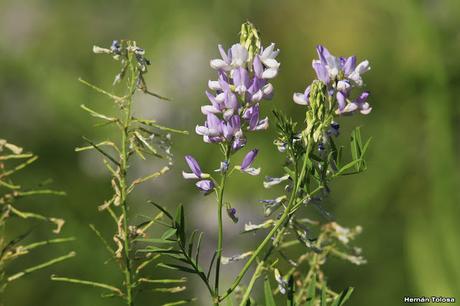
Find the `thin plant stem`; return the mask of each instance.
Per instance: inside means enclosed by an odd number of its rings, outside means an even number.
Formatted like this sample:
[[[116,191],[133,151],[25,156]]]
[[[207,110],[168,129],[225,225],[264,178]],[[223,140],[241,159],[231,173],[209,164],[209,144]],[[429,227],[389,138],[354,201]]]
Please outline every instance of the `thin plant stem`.
[[[7,278],[8,282],[11,282],[24,276],[31,273],[36,271],[47,267],[75,256],[77,254],[74,252],[70,252],[69,254],[55,258],[44,263],[28,268],[9,277]]]
[[[221,178],[220,186],[218,194],[218,212],[217,210],[218,218],[218,239],[216,253],[216,257],[215,280],[215,285],[214,292],[217,297],[219,297],[219,289],[220,271],[221,259],[222,255],[223,235],[223,221],[222,215],[223,205],[224,191],[227,178],[227,171],[223,171]],[[226,162],[229,163],[230,155],[230,148],[226,147],[224,151],[225,159]],[[214,305],[219,305],[219,299],[217,298],[214,303]]]
[[[253,274],[245,292],[242,299],[240,303],[240,306],[245,306],[250,297],[250,294],[257,280],[260,276],[262,272],[264,267],[265,261],[260,261],[257,266]]]
[[[132,100],[132,95],[135,89],[135,68],[133,67],[134,63],[131,62],[131,76],[128,88],[128,99],[126,99],[127,104],[125,110],[124,118],[122,123],[121,144],[120,176],[120,186],[121,208],[123,217],[122,224],[124,235],[123,244],[125,263],[123,270],[125,281],[125,292],[127,305],[132,306],[134,305],[133,296],[133,286],[132,263],[130,254],[131,248],[131,244],[129,230],[128,204],[127,199],[128,192],[127,173],[129,154],[129,129],[131,124]]]
[[[94,287],[101,288],[114,292],[117,295],[122,296],[123,294],[120,289],[110,285],[102,283],[90,281],[72,278],[62,277],[51,275],[51,280],[71,283],[80,284]]]

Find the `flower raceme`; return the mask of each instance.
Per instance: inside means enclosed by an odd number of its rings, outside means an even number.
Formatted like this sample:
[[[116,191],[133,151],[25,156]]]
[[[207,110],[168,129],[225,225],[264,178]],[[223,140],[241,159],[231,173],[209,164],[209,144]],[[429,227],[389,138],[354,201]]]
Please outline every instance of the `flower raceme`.
[[[362,74],[370,70],[369,62],[366,60],[356,64],[356,56],[344,57],[335,57],[323,46],[319,45],[316,50],[320,59],[312,60],[312,66],[316,73],[317,79],[324,83],[327,87],[330,95],[335,97],[337,104],[336,114],[350,114],[358,111],[366,115],[370,113],[372,109],[367,101],[370,92],[364,91],[354,99],[350,99],[353,88],[359,88],[363,86]],[[304,93],[295,93],[293,97],[294,102],[301,105],[309,105],[311,86],[308,86]]]
[[[273,86],[268,81],[277,75],[280,64],[275,59],[279,52],[272,43],[267,49],[252,50],[253,54],[241,43],[236,43],[226,52],[222,46],[218,46],[222,59],[211,59],[210,66],[218,71],[218,80],[208,82],[208,88],[216,93],[205,92],[211,104],[202,106],[200,111],[207,116],[204,126],[196,126],[196,133],[203,136],[203,140],[207,143],[229,143],[233,152],[241,149],[246,143],[246,138],[243,131],[244,126],[250,131],[264,130],[268,128],[268,118],[260,119],[260,101],[272,99],[273,93]]]
[[[202,136],[205,143],[219,143],[225,154],[225,158],[221,163],[221,168],[215,171],[225,175],[227,171],[231,155],[237,152],[247,144],[246,132],[265,130],[269,127],[268,117],[261,118],[260,109],[260,103],[264,100],[270,100],[273,96],[273,86],[269,81],[277,76],[280,64],[276,59],[279,52],[274,43],[265,48],[262,47],[257,31],[250,22],[242,25],[240,42],[232,45],[227,51],[221,45],[217,45],[221,58],[210,60],[210,66],[217,71],[217,80],[209,80],[208,85],[209,89],[205,93],[210,103],[201,107],[201,111],[206,117],[204,124],[196,126],[195,130],[197,134]],[[182,173],[185,179],[203,179],[196,184],[198,188],[206,194],[215,188],[215,181],[209,180],[210,176],[204,178],[199,166],[191,156],[187,156],[186,161],[193,173]],[[254,149],[247,154],[241,165],[234,168],[250,175],[258,175],[261,170],[251,167],[252,163],[257,155],[258,150]]]

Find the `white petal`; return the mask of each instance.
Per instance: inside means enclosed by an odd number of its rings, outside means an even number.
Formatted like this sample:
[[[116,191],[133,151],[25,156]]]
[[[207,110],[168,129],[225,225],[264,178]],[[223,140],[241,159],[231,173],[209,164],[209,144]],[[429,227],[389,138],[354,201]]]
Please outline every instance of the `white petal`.
[[[361,107],[361,108],[360,112],[365,115],[369,114],[372,110],[372,106],[371,108],[368,102],[364,103]]]
[[[257,127],[256,125],[255,130],[264,130],[268,129],[269,125],[268,117],[265,117],[265,118],[258,122]]]
[[[262,74],[262,78],[265,79],[270,79],[276,77],[277,73],[278,73],[278,69],[273,68],[269,68],[265,70]]]
[[[215,98],[218,103],[223,103],[225,101],[226,95],[225,93],[221,93],[217,95],[216,98]]]
[[[277,185],[286,180],[289,178],[289,175],[285,175],[285,176],[278,178],[271,178],[271,180],[269,181],[265,181],[263,182],[264,188],[271,188],[273,186]]]
[[[263,97],[264,95],[262,91],[263,90],[259,90],[254,94],[253,94],[251,98],[251,102],[256,102],[260,101]]]
[[[201,111],[204,115],[208,115],[210,113],[217,114],[215,113],[220,113],[220,110],[219,110],[213,106],[211,105],[204,105],[206,106],[201,106]]]
[[[359,66],[357,66],[355,69],[355,72],[359,73],[357,74],[362,74],[370,70],[372,68],[370,68],[368,60],[366,60],[357,65]]]
[[[351,112],[355,111],[358,107],[355,103],[348,103],[343,110],[343,112]]]
[[[266,49],[264,49],[261,55],[261,58],[269,58],[272,53],[275,46],[274,42],[273,44],[272,42]]]
[[[231,47],[232,61],[232,66],[236,66],[239,67],[243,66],[246,62],[248,58],[248,51],[240,44],[235,44]]]
[[[350,89],[350,84],[347,82],[342,80],[337,83],[337,90],[344,92],[348,91],[349,87]]]
[[[208,87],[212,90],[221,90],[221,87],[219,81],[213,81],[209,80],[208,83]]]
[[[183,171],[182,174],[183,178],[186,179],[198,179],[200,178],[193,173],[188,173]]]
[[[263,59],[262,62],[264,64],[268,67],[271,68],[279,68],[280,65],[281,64],[274,59],[270,58],[266,59]]]
[[[273,92],[273,85],[270,83],[269,83],[265,85],[262,89],[263,94],[266,96],[270,96]]]
[[[360,75],[357,71],[354,71],[347,77],[356,83],[356,85],[361,86],[363,85],[363,83],[362,79]]]
[[[195,130],[198,135],[208,135],[209,133],[209,129],[207,127],[203,126],[199,126],[197,125]]]
[[[210,61],[210,66],[214,69],[221,69],[228,70],[229,68],[228,64],[223,60],[221,59],[214,59]]]
[[[308,101],[306,99],[304,94],[300,93],[294,93],[293,97],[293,101],[296,103],[300,105],[308,105]]]
[[[93,52],[96,54],[110,54],[112,53],[110,49],[98,47],[99,46],[93,46]]]
[[[276,58],[280,51],[278,48],[277,50],[275,50],[271,53],[269,57],[272,58]]]
[[[256,176],[260,174],[261,169],[260,168],[256,168],[250,167],[243,170],[244,172],[253,176]]]

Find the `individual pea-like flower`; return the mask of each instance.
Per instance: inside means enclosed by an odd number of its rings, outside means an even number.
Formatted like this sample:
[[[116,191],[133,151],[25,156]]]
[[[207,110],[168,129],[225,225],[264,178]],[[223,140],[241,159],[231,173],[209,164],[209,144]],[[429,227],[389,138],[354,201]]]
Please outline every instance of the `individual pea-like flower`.
[[[236,215],[237,213],[237,212],[236,208],[230,206],[230,204],[227,204],[227,209],[226,207],[227,214],[231,220],[235,223],[237,223],[239,219]]]
[[[197,188],[201,191],[206,195],[212,192],[213,191],[215,186],[212,180],[201,180],[196,183]]]
[[[241,171],[251,175],[256,176],[260,174],[260,168],[255,168],[251,167],[258,153],[258,149],[254,149],[250,151],[249,151],[244,158],[240,166],[236,166],[237,169]]]
[[[259,120],[259,118],[260,112],[258,103],[255,105],[247,109],[246,110],[243,114],[242,118],[248,121],[248,127],[247,129],[251,131],[264,130],[268,128],[268,117],[263,118],[265,119]]]
[[[260,200],[259,202],[263,204],[264,204],[264,215],[267,216],[271,215],[274,211],[275,211],[287,200],[287,196],[285,195],[281,196],[276,198],[277,199],[272,199]]]
[[[206,195],[213,191],[215,186],[213,181],[208,179],[210,176],[209,174],[203,173],[198,163],[192,156],[188,155],[185,158],[187,164],[192,172],[191,173],[185,172],[183,170],[182,174],[185,179],[196,179],[200,180],[196,183],[197,188],[201,191]]]
[[[340,127],[339,123],[332,121],[330,125],[330,127],[328,131],[327,130],[327,135],[330,136],[337,136],[339,135],[339,131]]]
[[[265,189],[266,188],[270,188],[283,182],[284,181],[288,180],[290,176],[287,174],[281,177],[276,177],[266,176],[263,183]]]
[[[360,112],[361,113],[366,115],[370,113],[372,109],[367,101],[368,98],[370,94],[369,92],[365,91],[360,96],[355,99],[352,103],[356,105]]]
[[[286,292],[288,288],[288,283],[281,275],[278,269],[275,268],[274,271],[275,280],[277,281],[279,290],[281,294],[286,294]]]
[[[307,87],[304,93],[294,93],[293,97],[293,101],[296,103],[300,105],[309,105],[309,99],[311,86],[307,86]]]
[[[230,263],[242,260],[252,255],[253,253],[254,252],[250,251],[242,254],[236,255],[229,257],[224,257],[224,255],[221,259],[221,263],[225,265]]]

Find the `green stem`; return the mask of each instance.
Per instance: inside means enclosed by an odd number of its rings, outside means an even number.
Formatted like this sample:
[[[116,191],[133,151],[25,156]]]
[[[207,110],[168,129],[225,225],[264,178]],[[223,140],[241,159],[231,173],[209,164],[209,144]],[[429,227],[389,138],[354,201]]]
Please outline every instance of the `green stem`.
[[[250,296],[250,294],[256,282],[256,281],[260,276],[264,266],[265,262],[266,261],[260,261],[258,264],[245,292],[242,299],[240,303],[240,306],[244,306],[247,305],[247,301],[249,300]]]
[[[127,175],[129,152],[129,129],[131,124],[132,100],[132,96],[134,92],[136,84],[135,68],[133,67],[134,63],[131,62],[131,76],[130,83],[128,87],[129,95],[127,102],[123,123],[121,144],[122,144],[120,167],[120,187],[121,207],[123,218],[123,225],[122,223],[124,234],[123,245],[125,261],[124,270],[126,303],[130,306],[134,306],[133,297],[133,288],[132,263],[130,254],[131,248],[131,244],[129,232],[129,222],[128,211],[129,209],[127,199],[128,187],[126,175]]]
[[[293,206],[297,197],[297,193],[299,189],[305,175],[311,149],[310,142],[308,142],[306,153],[305,153],[300,175],[296,175],[298,170],[296,166],[296,172],[295,183],[294,188],[292,192],[287,206],[279,220],[275,224],[275,225],[259,246],[257,248],[249,259],[243,267],[230,287],[223,296],[219,298],[219,301],[222,301],[230,295],[236,288],[239,284],[246,273],[254,261],[259,255],[279,229],[283,225],[290,215]]]
[[[215,300],[214,305],[219,305],[219,289],[220,271],[221,259],[222,255],[223,235],[223,220],[222,216],[223,204],[224,192],[227,176],[227,170],[222,173],[218,194],[218,212],[217,210],[218,218],[218,238],[216,254],[215,282],[214,293],[217,298]],[[229,162],[231,149],[228,146],[225,150],[225,161]]]

